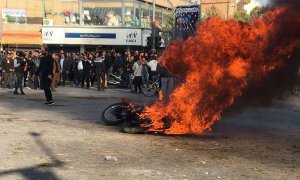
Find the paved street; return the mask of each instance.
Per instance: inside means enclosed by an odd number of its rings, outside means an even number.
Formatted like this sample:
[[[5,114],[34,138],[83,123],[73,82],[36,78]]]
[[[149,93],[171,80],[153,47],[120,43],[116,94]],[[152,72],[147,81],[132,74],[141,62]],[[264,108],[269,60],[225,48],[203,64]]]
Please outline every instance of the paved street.
[[[300,179],[300,97],[289,97],[287,101],[281,101],[270,107],[249,108],[240,113],[226,115],[213,128],[212,132],[200,135],[180,136],[162,136],[150,134],[137,135],[133,134],[126,134],[119,132],[119,128],[104,125],[101,121],[101,113],[104,108],[113,103],[119,102],[122,97],[127,97],[139,102],[149,102],[154,101],[141,95],[130,94],[125,90],[114,89],[101,92],[71,87],[57,88],[58,92],[54,93],[55,106],[45,106],[43,91],[37,90],[25,90],[26,96],[14,96],[12,90],[0,90],[0,179],[8,180],[13,179],[113,179],[248,179]],[[118,158],[116,162],[103,160],[108,154]]]

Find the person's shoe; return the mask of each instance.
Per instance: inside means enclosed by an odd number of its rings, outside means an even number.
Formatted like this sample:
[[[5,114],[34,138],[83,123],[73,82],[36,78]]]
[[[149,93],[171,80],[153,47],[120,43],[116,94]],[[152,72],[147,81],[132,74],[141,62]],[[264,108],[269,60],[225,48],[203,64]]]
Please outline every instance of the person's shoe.
[[[54,105],[54,101],[52,100],[53,101],[48,101],[44,104],[46,105],[50,105],[48,106]]]
[[[22,91],[21,90],[21,95],[25,95],[26,94]]]
[[[15,90],[14,93],[15,95],[19,95],[18,91]]]

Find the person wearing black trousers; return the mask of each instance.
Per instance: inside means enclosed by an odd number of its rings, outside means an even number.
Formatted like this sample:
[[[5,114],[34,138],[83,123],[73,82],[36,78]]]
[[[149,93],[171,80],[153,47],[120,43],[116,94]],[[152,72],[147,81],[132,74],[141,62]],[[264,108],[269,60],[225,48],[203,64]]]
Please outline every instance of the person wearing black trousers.
[[[41,82],[43,84],[46,100],[45,104],[48,105],[53,105],[54,103],[51,90],[50,87],[53,76],[53,63],[54,61],[52,57],[49,53],[49,49],[48,48],[44,48],[43,51],[43,55],[41,58],[39,66],[35,73],[35,77],[33,78],[37,78],[41,71],[42,75]]]
[[[84,55],[84,60],[82,62],[83,68],[82,75],[81,86],[83,89],[84,85],[85,80],[86,82],[86,86],[88,90],[90,87],[90,82],[91,68],[91,64],[92,64],[91,60],[88,59],[86,55]]]

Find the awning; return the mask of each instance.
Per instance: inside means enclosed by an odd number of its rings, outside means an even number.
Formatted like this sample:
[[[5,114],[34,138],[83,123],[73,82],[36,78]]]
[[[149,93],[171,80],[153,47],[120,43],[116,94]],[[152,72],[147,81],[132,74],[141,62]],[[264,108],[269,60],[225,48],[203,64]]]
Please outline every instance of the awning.
[[[3,44],[17,44],[34,45],[41,45],[42,43],[41,33],[39,32],[19,32],[13,31],[15,32],[3,32],[1,42]]]

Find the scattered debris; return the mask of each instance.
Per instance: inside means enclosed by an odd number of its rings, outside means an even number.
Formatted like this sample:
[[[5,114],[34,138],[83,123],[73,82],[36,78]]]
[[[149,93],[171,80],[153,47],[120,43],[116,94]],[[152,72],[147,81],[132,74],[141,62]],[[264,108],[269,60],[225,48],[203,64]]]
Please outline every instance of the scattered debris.
[[[221,144],[220,143],[215,141],[214,141],[211,143],[217,146]]]
[[[206,162],[204,161],[199,161],[203,164],[206,164]]]
[[[46,168],[51,166],[51,163],[49,162],[45,162],[43,163],[42,163],[37,166],[42,167]]]
[[[119,159],[115,156],[106,156],[103,158],[107,161],[113,161],[117,162],[118,160]]]

